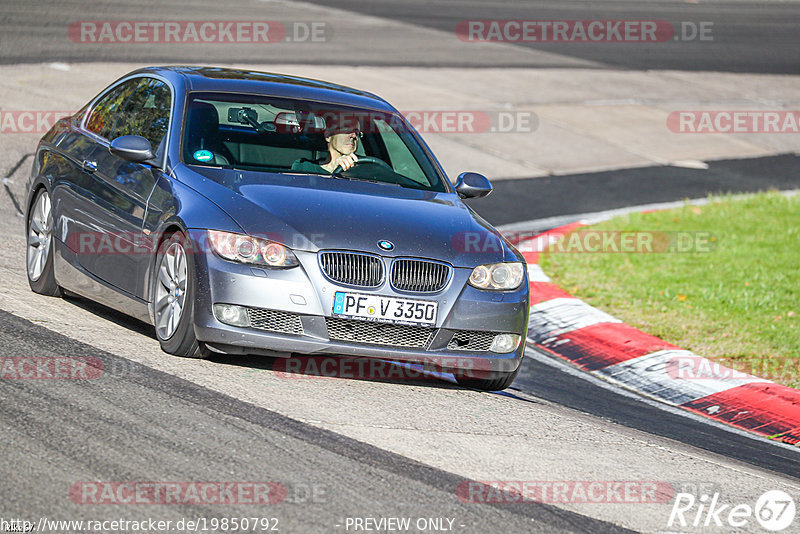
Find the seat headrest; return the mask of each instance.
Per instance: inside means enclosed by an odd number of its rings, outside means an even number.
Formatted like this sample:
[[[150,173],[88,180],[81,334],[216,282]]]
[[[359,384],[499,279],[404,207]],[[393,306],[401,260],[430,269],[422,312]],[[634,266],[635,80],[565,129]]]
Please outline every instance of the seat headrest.
[[[189,112],[189,119],[187,123],[187,137],[192,143],[201,139],[211,140],[218,136],[219,116],[215,107],[209,103],[201,102],[193,102],[190,107]]]

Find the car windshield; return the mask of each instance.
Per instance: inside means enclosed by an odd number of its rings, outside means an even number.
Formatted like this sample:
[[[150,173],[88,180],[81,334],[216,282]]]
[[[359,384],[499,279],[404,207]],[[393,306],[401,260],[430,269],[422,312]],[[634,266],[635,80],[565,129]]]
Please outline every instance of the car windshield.
[[[303,100],[228,93],[192,93],[189,98],[183,131],[182,156],[184,163],[200,166],[229,167],[243,170],[290,174],[318,174],[340,179],[368,181],[438,192],[445,192],[444,180],[406,122],[398,114]],[[336,134],[345,134],[355,146],[355,154],[359,159],[358,163],[346,171],[322,168],[330,162],[329,143]]]

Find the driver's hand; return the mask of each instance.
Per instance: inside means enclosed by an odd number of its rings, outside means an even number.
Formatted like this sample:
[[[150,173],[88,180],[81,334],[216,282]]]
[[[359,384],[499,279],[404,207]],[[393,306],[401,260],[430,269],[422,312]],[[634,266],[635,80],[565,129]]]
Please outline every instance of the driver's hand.
[[[335,160],[334,165],[334,169],[337,166],[341,166],[343,171],[345,171],[353,167],[358,160],[358,157],[354,154],[340,156]]]

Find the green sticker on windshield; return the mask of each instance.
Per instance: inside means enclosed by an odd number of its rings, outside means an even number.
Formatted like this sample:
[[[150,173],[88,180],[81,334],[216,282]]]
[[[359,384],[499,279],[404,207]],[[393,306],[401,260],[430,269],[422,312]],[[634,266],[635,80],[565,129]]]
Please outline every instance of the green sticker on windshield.
[[[198,161],[205,162],[212,160],[214,156],[212,152],[207,150],[197,150],[193,155],[194,159]]]

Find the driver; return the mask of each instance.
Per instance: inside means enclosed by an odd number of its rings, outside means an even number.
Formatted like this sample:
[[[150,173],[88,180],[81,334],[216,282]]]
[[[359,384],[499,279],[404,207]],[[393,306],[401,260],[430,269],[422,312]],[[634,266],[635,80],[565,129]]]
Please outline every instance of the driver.
[[[321,164],[307,159],[299,159],[292,164],[291,170],[320,174],[331,174],[339,166],[345,171],[353,167],[358,160],[356,153],[359,140],[363,134],[360,129],[351,127],[347,129],[338,128],[325,131],[325,140],[328,146],[328,163]]]

